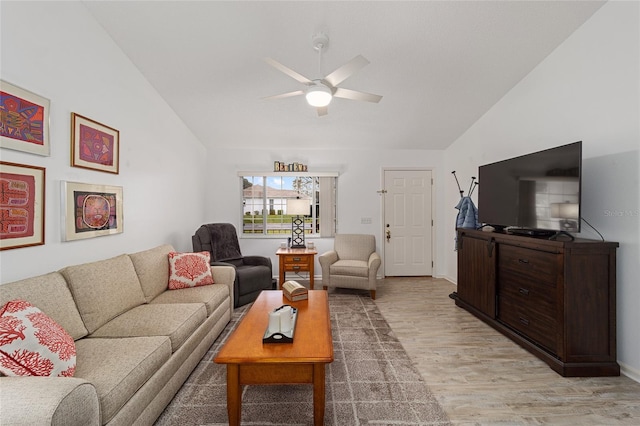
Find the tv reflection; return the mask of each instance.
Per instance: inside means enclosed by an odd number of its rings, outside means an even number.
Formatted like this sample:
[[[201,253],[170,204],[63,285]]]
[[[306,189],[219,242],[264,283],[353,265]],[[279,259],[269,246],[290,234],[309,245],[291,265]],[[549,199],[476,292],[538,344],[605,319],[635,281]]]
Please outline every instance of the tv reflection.
[[[551,176],[547,175],[536,177],[519,177],[519,195],[518,200],[520,204],[520,221],[524,226],[536,229],[557,229],[567,232],[577,232],[579,228],[580,215],[579,208],[580,181],[578,176]]]

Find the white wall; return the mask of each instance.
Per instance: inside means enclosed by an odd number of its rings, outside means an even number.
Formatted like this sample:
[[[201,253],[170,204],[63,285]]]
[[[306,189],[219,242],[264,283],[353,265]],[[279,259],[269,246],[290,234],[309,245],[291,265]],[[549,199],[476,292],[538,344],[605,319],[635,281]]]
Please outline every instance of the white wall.
[[[205,148],[183,124],[79,2],[1,2],[1,78],[51,100],[51,157],[45,157],[4,149],[0,150],[2,161],[46,167],[45,224],[45,245],[8,250],[0,252],[1,272],[0,281],[4,283],[56,270],[64,266],[147,249],[165,242],[172,244],[179,250],[191,250],[191,233],[204,217],[203,194],[205,190]],[[124,195],[124,233],[85,240],[63,242],[61,220],[61,180],[122,186]],[[70,167],[70,112],[75,112],[120,130],[120,171],[118,175]]]
[[[477,175],[480,165],[576,141],[583,140],[583,156],[582,215],[610,241],[619,241],[617,269],[617,336],[618,358],[624,374],[640,381],[640,336],[637,331],[640,320],[639,250],[640,234],[639,170],[640,156],[640,42],[640,2],[609,2],[602,8],[490,110],[445,152],[446,170],[455,170],[466,179]],[[445,238],[446,276],[456,277],[456,260],[452,239]],[[457,189],[451,176],[446,186],[445,206],[457,203]],[[597,239],[598,235],[583,222],[581,237]],[[453,227],[455,214],[446,215],[449,227]]]
[[[433,170],[435,185],[433,196],[434,207],[442,203],[442,191],[437,190],[442,180],[442,151],[415,150],[331,150],[301,148],[291,152],[283,150],[247,150],[219,149],[209,153],[210,168],[208,174],[210,179],[220,184],[215,190],[215,196],[208,199],[206,207],[206,222],[229,222],[235,224],[239,230],[241,209],[240,184],[237,171],[271,172],[274,161],[307,163],[310,173],[327,171],[339,172],[337,195],[338,212],[337,217],[338,226],[337,231],[341,233],[366,233],[375,235],[378,251],[383,251],[382,196],[376,192],[382,189],[383,168],[409,168]],[[281,239],[253,238],[247,237],[240,240],[242,254],[253,254],[271,257],[275,273],[279,272],[275,252]],[[436,245],[434,259],[435,263],[434,276],[444,269],[444,257],[439,256],[438,244],[442,241],[442,230],[436,213],[434,217],[435,224],[434,239]],[[313,239],[320,254],[333,247],[333,238]],[[363,217],[372,219],[372,224],[360,224]],[[315,276],[321,273],[317,258]],[[379,270],[380,277],[383,271]]]

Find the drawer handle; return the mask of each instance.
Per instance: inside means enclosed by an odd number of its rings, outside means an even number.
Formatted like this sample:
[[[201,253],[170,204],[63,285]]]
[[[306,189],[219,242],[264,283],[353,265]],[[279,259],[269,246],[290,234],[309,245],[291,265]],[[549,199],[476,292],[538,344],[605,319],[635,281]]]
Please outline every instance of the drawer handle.
[[[299,257],[294,257],[293,260],[295,261],[299,261],[302,259]]]
[[[525,318],[520,317],[519,320],[521,323],[528,326],[529,324],[529,320]]]
[[[529,261],[526,259],[519,259],[518,262],[522,264],[529,264]]]
[[[524,288],[519,288],[518,292],[524,295],[528,295],[529,294],[529,290]]]
[[[293,266],[294,271],[295,270],[299,270],[300,268],[300,266],[296,265],[297,266]]]

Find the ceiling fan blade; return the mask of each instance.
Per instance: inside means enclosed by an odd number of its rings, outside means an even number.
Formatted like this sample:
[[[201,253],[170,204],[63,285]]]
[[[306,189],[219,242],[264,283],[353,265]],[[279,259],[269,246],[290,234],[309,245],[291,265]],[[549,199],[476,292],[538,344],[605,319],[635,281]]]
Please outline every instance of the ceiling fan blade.
[[[305,84],[312,84],[312,81],[302,75],[280,63],[271,58],[265,58],[265,62],[266,62],[275,68],[299,82]]]
[[[269,100],[280,99],[289,97],[296,96],[304,94],[304,90],[299,90],[291,92],[270,96],[261,98],[264,100]]]
[[[344,65],[334,71],[325,77],[324,80],[328,82],[331,85],[335,87],[343,81],[359,70],[365,66],[370,63],[367,59],[360,55],[358,55],[350,61]]]
[[[326,106],[322,107],[317,107],[317,112],[318,116],[324,116],[328,114],[328,107]]]
[[[370,102],[377,103],[382,99],[382,96],[343,88],[336,88],[334,95],[335,97],[353,100],[364,101]]]

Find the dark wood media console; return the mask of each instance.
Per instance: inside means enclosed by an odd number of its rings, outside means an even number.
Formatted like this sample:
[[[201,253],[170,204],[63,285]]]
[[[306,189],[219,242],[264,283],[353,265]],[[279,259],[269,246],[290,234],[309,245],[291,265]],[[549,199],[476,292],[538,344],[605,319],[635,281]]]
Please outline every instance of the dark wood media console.
[[[457,292],[453,294],[456,305],[467,310],[546,362],[553,370],[563,376],[616,376],[620,374],[616,353],[616,251],[618,243],[579,239],[571,241],[553,240],[458,228],[458,277]]]

